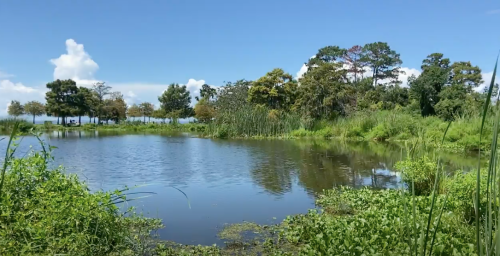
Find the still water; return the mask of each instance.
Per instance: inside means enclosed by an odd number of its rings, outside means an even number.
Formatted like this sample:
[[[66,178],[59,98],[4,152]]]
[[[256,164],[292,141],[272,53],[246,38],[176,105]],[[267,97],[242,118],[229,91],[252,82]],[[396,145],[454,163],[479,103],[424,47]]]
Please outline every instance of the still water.
[[[130,202],[128,206],[134,206],[146,216],[162,218],[166,228],[159,232],[161,238],[185,244],[222,244],[216,234],[226,224],[249,221],[265,224],[278,223],[288,215],[302,213],[314,207],[314,194],[337,185],[347,185],[356,187],[369,186],[376,188],[391,188],[401,186],[399,175],[393,168],[395,163],[406,156],[402,146],[374,143],[343,143],[336,141],[273,140],[220,140],[200,138],[193,134],[180,133],[159,135],[149,134],[128,134],[74,131],[44,134],[42,138],[47,144],[57,147],[53,152],[55,165],[64,165],[67,171],[78,174],[94,190],[113,190],[125,186],[147,185],[133,190],[135,192],[145,191],[156,192],[153,196]],[[474,158],[444,154],[445,161],[467,167],[475,164]],[[35,137],[23,137],[17,154],[23,154],[29,150],[29,146],[40,148]],[[5,153],[6,140],[0,142],[0,155]],[[186,197],[174,188],[182,190],[189,198],[190,208]]]

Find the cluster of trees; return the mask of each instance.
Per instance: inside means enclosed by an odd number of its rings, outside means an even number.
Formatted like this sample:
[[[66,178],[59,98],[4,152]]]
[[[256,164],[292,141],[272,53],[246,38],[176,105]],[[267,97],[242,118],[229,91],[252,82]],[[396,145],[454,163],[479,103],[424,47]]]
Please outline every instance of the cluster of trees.
[[[297,82],[292,75],[279,68],[274,69],[255,81],[240,80],[235,83],[229,83],[220,89],[211,102],[199,102],[198,104],[211,105],[213,112],[203,109],[200,113],[212,113],[229,112],[247,104],[267,108],[272,111],[295,112],[312,119],[332,119],[339,116],[344,116],[366,109],[375,110],[401,108],[424,116],[437,115],[449,121],[457,116],[478,111],[487,94],[473,90],[483,83],[480,68],[467,61],[452,62],[440,53],[429,54],[422,62],[422,74],[417,77],[413,75],[408,79],[408,87],[402,87],[399,77],[404,73],[401,68],[402,61],[399,54],[382,41],[363,45],[356,45],[346,50],[337,46],[329,46],[319,49],[316,55],[306,63],[307,71]]]
[[[178,84],[171,84],[159,98],[162,107],[156,110],[153,103],[145,102],[138,105],[127,106],[122,93],[112,91],[111,87],[102,82],[95,83],[91,88],[81,86],[77,86],[75,81],[69,79],[67,80],[56,80],[47,84],[46,103],[44,104],[36,101],[32,101],[23,105],[18,101],[12,101],[8,109],[8,114],[15,117],[25,114],[29,114],[33,115],[33,124],[35,121],[35,116],[39,116],[45,114],[59,118],[57,124],[61,120],[61,124],[65,126],[68,117],[78,117],[80,124],[82,116],[89,116],[89,122],[95,122],[97,117],[98,123],[107,122],[111,120],[117,123],[127,119],[127,117],[135,118],[141,116],[150,118],[152,117],[160,119],[173,118],[171,119],[184,118],[193,116],[193,110],[190,106],[191,98],[186,86],[181,86]]]
[[[429,54],[422,62],[422,72],[420,76],[411,76],[408,80],[408,87],[402,87],[399,78],[402,73],[400,54],[395,51],[386,42],[375,42],[362,46],[356,45],[346,50],[338,46],[329,46],[319,49],[315,56],[307,61],[307,72],[298,80],[282,69],[276,68],[254,81],[241,80],[228,83],[217,90],[204,83],[200,91],[200,97],[196,97],[197,103],[194,108],[190,107],[191,97],[187,87],[172,83],[158,98],[160,106],[157,110],[153,103],[145,102],[128,107],[121,92],[111,92],[111,87],[103,83],[95,83],[92,88],[78,87],[73,80],[57,80],[47,84],[46,105],[36,102],[30,102],[23,106],[14,100],[9,108],[9,114],[16,116],[25,113],[35,116],[45,114],[62,118],[63,126],[68,116],[87,116],[91,119],[97,117],[99,122],[111,120],[117,123],[128,118],[143,117],[143,121],[150,118],[175,120],[194,116],[201,122],[209,122],[222,113],[231,113],[244,107],[259,107],[268,109],[274,114],[282,112],[292,112],[311,119],[332,119],[366,109],[372,110],[402,108],[419,113],[424,116],[436,115],[448,120],[468,112],[477,111],[484,99],[486,93],[473,90],[482,83],[481,69],[467,61],[452,62],[440,53]]]
[[[18,101],[12,100],[8,108],[8,113],[9,115],[17,117],[24,114],[32,115],[33,117],[33,123],[35,123],[35,118],[36,116],[40,116],[46,113],[45,106],[43,103],[36,101],[30,101],[23,105]]]

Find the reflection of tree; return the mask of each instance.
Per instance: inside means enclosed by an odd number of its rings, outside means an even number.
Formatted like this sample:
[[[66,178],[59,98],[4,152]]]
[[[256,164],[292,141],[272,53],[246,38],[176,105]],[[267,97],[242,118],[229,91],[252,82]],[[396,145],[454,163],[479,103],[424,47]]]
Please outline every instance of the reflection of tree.
[[[256,149],[251,151],[254,164],[251,173],[254,182],[273,194],[281,194],[291,191],[294,177],[297,177],[300,185],[310,192],[316,193],[339,185],[346,185],[355,187],[366,186],[372,186],[377,188],[390,187],[395,187],[398,179],[392,170],[394,163],[400,159],[401,153],[399,147],[393,148],[382,145],[370,145],[374,143],[356,143],[350,144],[332,143],[332,141],[323,141],[319,143],[312,141],[262,141],[249,143],[245,142],[246,146],[255,145]]]
[[[294,159],[293,154],[285,144],[288,142],[278,141],[269,141],[264,143],[260,142],[257,150],[251,150],[252,158],[254,165],[251,170],[250,174],[255,183],[266,189],[266,191],[273,194],[280,195],[291,191],[293,182],[291,177],[296,176],[296,169],[297,167],[295,163],[292,159]]]

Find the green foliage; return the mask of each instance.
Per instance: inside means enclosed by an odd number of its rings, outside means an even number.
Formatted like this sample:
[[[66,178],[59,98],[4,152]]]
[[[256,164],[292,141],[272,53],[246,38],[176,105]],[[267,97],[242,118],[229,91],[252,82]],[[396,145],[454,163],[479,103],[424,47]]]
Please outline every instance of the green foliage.
[[[402,180],[407,184],[415,183],[414,184],[415,195],[430,195],[433,190],[433,186],[436,178],[437,163],[425,156],[414,159],[407,159],[403,161],[398,162],[395,167],[402,172]],[[413,186],[409,185],[410,192]]]
[[[121,213],[115,204],[127,200],[123,190],[112,192],[102,192],[90,193],[87,187],[74,175],[67,175],[62,168],[54,169],[49,168],[50,151],[32,152],[25,158],[7,158],[5,163],[7,168],[4,185],[0,197],[0,249],[1,255],[52,255],[57,254],[80,255],[101,255],[128,250],[138,249],[137,238],[143,236],[147,236],[152,229],[160,227],[161,223],[156,220],[141,218],[133,216],[127,217]],[[14,150],[16,146],[10,148],[8,152]],[[140,231],[139,227],[146,227]]]
[[[362,59],[372,70],[373,74],[372,76],[374,85],[377,85],[379,80],[387,79],[392,80],[397,79],[400,72],[399,68],[402,63],[401,59],[399,54],[392,50],[388,44],[384,42],[377,42],[366,44],[363,48],[364,53]]]
[[[136,105],[138,104],[134,104],[128,108],[127,111],[127,117],[131,117],[133,118],[140,117],[142,115],[140,106]]]
[[[12,116],[17,117],[24,114],[25,111],[23,106],[19,101],[13,100],[12,100],[9,105],[7,110],[8,114]]]
[[[27,102],[24,106],[25,113],[33,116],[33,124],[35,124],[35,116],[40,116],[44,114],[45,114],[45,105],[37,101],[29,101],[31,102]]]
[[[199,121],[203,123],[207,123],[212,120],[215,115],[215,110],[213,104],[206,98],[201,98],[197,103],[194,108],[195,116]]]
[[[215,120],[208,125],[207,132],[210,135],[218,138],[235,137],[275,137],[284,136],[301,126],[300,116],[296,114],[282,111],[271,111],[267,108],[258,106],[254,107],[246,105],[234,111],[218,111],[215,117]]]
[[[5,119],[0,119],[0,132],[6,133],[10,133],[17,123],[18,123],[18,128],[20,132],[25,133],[29,132],[34,126],[32,123],[27,121],[23,119],[11,118],[3,118]]]
[[[46,84],[48,90],[46,94],[46,99],[47,101],[46,106],[47,112],[55,115],[62,118],[62,124],[65,125],[66,119],[65,117],[69,116],[73,113],[78,102],[78,97],[76,96],[78,92],[78,87],[76,86],[76,82],[70,79],[66,80],[58,80]]]
[[[154,105],[152,103],[146,102],[144,102],[140,104],[139,107],[141,113],[144,118],[144,122],[146,117],[150,118],[153,114],[154,110]]]
[[[115,122],[115,123],[119,123],[124,120],[126,120],[127,106],[123,96],[124,95],[119,92],[114,92],[109,95],[112,96],[108,99],[104,99],[103,106],[101,110],[101,118],[104,120],[111,120]]]
[[[431,200],[427,197],[415,197],[415,215],[405,220],[405,208],[410,207],[411,203],[403,199],[402,193],[407,193],[397,190],[386,190],[376,191],[365,188],[358,190],[343,187],[339,189],[328,190],[318,197],[317,203],[324,208],[324,213],[319,213],[315,210],[311,210],[308,214],[289,217],[283,222],[280,237],[282,243],[291,243],[299,247],[299,255],[411,255],[408,240],[412,231],[406,229],[407,223],[415,221],[417,229],[415,234],[422,234],[425,229],[425,224]],[[463,222],[452,213],[447,213],[442,216],[441,224],[437,233],[434,248],[435,255],[475,255],[475,250],[473,244],[473,227]],[[438,203],[442,205],[443,197],[438,197]],[[421,243],[422,236],[419,236],[419,243]]]
[[[293,79],[292,75],[286,73],[281,69],[277,68],[269,72],[264,76],[253,82],[253,84],[248,91],[248,101],[255,104],[268,107],[272,109],[290,109],[295,102],[297,91],[297,83]]]
[[[180,118],[184,118],[192,116],[193,109],[190,107],[191,99],[190,94],[185,85],[181,86],[173,83],[169,85],[168,89],[160,96],[158,98],[161,104],[161,106],[169,116],[175,119]]]

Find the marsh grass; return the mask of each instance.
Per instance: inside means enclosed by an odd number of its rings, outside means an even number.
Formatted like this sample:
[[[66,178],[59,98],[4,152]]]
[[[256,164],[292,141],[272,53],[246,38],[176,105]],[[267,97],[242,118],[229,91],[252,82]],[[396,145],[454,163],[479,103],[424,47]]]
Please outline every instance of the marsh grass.
[[[301,128],[303,123],[299,115],[294,113],[289,113],[282,111],[272,110],[262,107],[244,106],[233,111],[219,112],[213,121],[208,125],[206,133],[210,136],[217,138],[240,137],[279,137],[286,136],[294,130]]]

